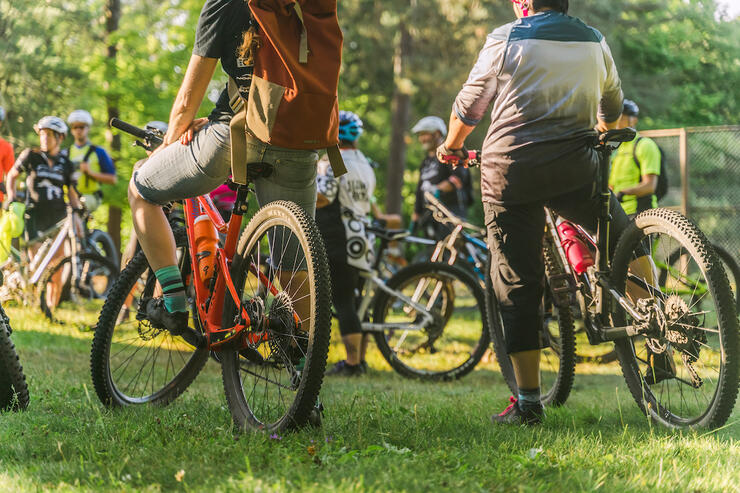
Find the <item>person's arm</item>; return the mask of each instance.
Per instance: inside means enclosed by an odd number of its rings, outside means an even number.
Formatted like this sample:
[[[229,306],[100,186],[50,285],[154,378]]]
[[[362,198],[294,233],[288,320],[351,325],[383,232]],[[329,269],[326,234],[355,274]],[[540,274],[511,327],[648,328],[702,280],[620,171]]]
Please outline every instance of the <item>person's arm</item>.
[[[609,47],[605,40],[602,36],[601,45],[606,71],[606,76],[602,90],[602,95],[598,110],[596,130],[602,132],[617,128],[617,122],[622,113],[623,103],[623,93],[621,87],[621,81]]]
[[[455,100],[450,118],[448,134],[444,143],[438,151],[438,157],[442,154],[450,154],[455,155],[467,161],[464,149],[465,140],[482,118],[495,97],[497,89],[497,78],[503,59],[508,37],[508,29],[498,29],[487,37],[486,42],[478,57],[477,61],[470,73],[468,78]]]
[[[209,83],[215,71],[218,59],[192,55],[189,62],[184,78],[173,105],[170,115],[168,129],[161,146],[157,150],[161,149],[178,140],[192,125],[196,114],[204,97]]]
[[[26,165],[26,161],[30,153],[30,149],[25,149],[19,156],[12,168],[8,172],[5,182],[6,186],[6,198],[5,196],[6,203],[12,202],[16,196],[16,182],[18,177],[25,169]]]
[[[641,175],[641,180],[637,185],[621,190],[618,194],[618,198],[621,198],[626,195],[631,195],[639,198],[642,197],[654,194],[657,187],[658,179],[658,175],[654,174]]]

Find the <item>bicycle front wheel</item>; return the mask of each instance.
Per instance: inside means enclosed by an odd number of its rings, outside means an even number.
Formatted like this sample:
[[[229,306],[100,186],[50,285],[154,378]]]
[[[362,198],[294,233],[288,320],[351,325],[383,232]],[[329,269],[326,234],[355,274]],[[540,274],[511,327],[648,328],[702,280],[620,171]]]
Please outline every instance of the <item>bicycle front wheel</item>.
[[[12,331],[10,327],[9,320],[1,306],[0,308],[0,412],[8,410],[21,410],[27,408],[29,401],[29,394],[25,378],[21,364],[10,336]]]
[[[436,262],[423,262],[400,269],[386,284],[394,293],[381,290],[377,293],[373,310],[374,335],[378,349],[392,368],[405,377],[432,380],[451,380],[460,378],[472,371],[479,362],[489,345],[490,339],[485,309],[485,295],[477,279],[470,273],[458,267]],[[411,302],[423,308],[418,310]]]
[[[643,335],[618,340],[615,345],[628,387],[643,412],[656,422],[671,428],[718,427],[725,423],[733,409],[737,394],[740,375],[740,342],[737,316],[727,276],[712,247],[698,228],[688,219],[677,212],[665,209],[654,209],[640,214],[624,233],[618,244],[612,265],[611,279],[617,289],[634,300],[638,310],[651,317]],[[620,308],[612,308],[614,326],[627,326],[635,324],[635,320]]]
[[[234,324],[243,305],[250,314],[250,328],[244,344],[240,349],[223,351],[221,355],[223,382],[228,405],[237,428],[279,432],[305,425],[316,405],[325,370],[329,344],[331,315],[331,292],[328,264],[323,241],[313,219],[295,203],[277,200],[262,207],[250,221],[240,239],[231,269],[232,277],[242,305],[237,307],[227,293],[224,312],[224,324]]]
[[[102,309],[96,326],[91,353],[91,373],[97,395],[106,406],[113,407],[148,403],[166,405],[180,395],[192,382],[206,363],[209,353],[206,348],[196,349],[181,337],[172,335],[166,330],[151,327],[144,311],[145,302],[154,297],[162,296],[160,287],[143,251],[139,251],[128,264],[114,284]],[[186,232],[182,227],[174,230],[177,249],[178,264],[189,299],[189,305],[193,307],[194,293],[191,283],[192,279]],[[193,309],[190,317],[191,325],[200,330],[197,312]]]
[[[91,253],[82,253],[74,257],[65,257],[50,267],[40,281],[40,307],[45,316],[51,321],[57,323],[75,325],[81,328],[88,328],[94,325],[97,315],[100,311],[110,288],[119,275],[119,268],[107,259],[99,255]]]

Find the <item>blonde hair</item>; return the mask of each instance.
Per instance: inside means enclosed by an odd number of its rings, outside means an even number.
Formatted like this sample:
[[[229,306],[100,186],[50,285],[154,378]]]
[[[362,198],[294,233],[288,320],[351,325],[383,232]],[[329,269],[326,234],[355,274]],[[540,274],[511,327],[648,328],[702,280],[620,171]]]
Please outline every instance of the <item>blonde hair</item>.
[[[251,26],[248,30],[244,32],[242,42],[237,51],[238,58],[246,65],[252,65],[254,62],[254,58],[256,51],[259,47],[261,42],[260,37],[257,33],[257,30],[255,26]]]

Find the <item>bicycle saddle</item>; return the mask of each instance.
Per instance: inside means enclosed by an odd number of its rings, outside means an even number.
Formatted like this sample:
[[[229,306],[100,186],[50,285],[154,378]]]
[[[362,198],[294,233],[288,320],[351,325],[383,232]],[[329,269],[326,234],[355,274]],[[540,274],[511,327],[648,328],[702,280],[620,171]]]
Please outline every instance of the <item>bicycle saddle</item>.
[[[626,127],[628,128],[620,129],[608,130],[607,132],[601,133],[598,137],[598,143],[603,145],[612,142],[619,142],[619,143],[632,141],[636,137],[636,132],[634,128]]]
[[[373,226],[366,226],[366,230],[373,233],[373,234],[382,239],[389,241],[395,241],[410,235],[410,231],[403,229],[386,229]]]

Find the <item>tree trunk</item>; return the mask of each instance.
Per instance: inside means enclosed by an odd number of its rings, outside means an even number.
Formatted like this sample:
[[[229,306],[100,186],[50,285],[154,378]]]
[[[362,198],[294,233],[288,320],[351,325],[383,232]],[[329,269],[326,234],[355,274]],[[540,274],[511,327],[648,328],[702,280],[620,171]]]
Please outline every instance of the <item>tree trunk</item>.
[[[402,205],[402,191],[406,158],[406,148],[405,133],[408,128],[411,98],[409,91],[411,84],[403,78],[407,71],[408,59],[411,53],[412,39],[407,25],[405,21],[399,25],[399,32],[398,43],[394,57],[394,76],[395,82],[392,103],[392,120],[391,139],[389,153],[389,164],[387,174],[386,213],[400,214]]]
[[[115,81],[117,77],[116,59],[117,53],[117,47],[111,36],[119,29],[121,10],[121,0],[106,0],[105,13],[106,22],[105,26],[107,50],[107,58],[105,68],[106,75],[104,87],[108,121],[114,117],[119,117],[118,98],[111,89],[109,81]],[[121,246],[121,220],[122,212],[120,208],[110,203],[109,210],[107,230],[120,252]],[[120,157],[120,136],[108,131],[105,136],[114,158]]]

